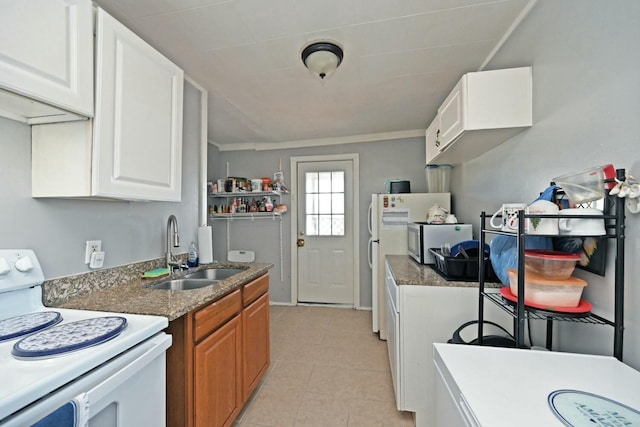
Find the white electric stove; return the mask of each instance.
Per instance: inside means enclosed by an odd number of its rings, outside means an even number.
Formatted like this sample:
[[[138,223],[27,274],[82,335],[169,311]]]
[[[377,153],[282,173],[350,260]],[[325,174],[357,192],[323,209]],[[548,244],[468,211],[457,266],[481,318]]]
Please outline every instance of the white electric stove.
[[[42,301],[43,272],[34,251],[29,250],[0,250],[0,427],[31,425],[49,415],[65,404],[72,402],[75,410],[76,425],[81,426],[88,423],[111,426],[165,425],[165,351],[171,344],[171,337],[161,331],[169,325],[167,319],[163,317],[52,308],[44,307]]]

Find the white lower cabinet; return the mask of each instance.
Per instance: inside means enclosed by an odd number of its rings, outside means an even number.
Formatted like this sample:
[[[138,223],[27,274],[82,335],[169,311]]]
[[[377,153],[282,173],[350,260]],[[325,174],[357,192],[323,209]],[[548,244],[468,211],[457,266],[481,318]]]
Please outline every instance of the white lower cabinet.
[[[467,321],[477,319],[478,301],[478,287],[396,285],[392,275],[387,274],[387,313],[389,321],[394,322],[393,335],[389,324],[389,334],[391,338],[387,340],[398,410],[415,412],[416,427],[437,427],[434,420],[435,402],[435,370],[433,360],[433,343],[446,343],[457,328]],[[485,320],[490,320],[505,326],[511,325],[511,319],[494,304],[485,304]],[[395,316],[391,311],[395,305],[397,312]],[[394,298],[395,291],[396,304],[388,300]],[[390,272],[388,264],[386,271]]]
[[[134,200],[181,201],[183,80],[183,71],[136,35],[99,8],[96,17],[96,112],[94,121],[64,123],[32,126],[32,197],[89,197]]]
[[[12,1],[0,1],[0,115],[28,123],[53,122],[94,116],[93,87],[93,53],[92,4],[90,0],[28,0]]]
[[[438,110],[437,116],[426,131],[426,164],[442,163],[458,164],[472,159],[490,150],[528,127],[532,126],[532,67],[527,67],[466,73],[457,84]]]

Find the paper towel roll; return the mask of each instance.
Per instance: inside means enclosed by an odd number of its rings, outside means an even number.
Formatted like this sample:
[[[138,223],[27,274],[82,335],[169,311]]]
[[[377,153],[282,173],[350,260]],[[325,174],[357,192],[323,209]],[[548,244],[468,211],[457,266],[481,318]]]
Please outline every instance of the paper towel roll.
[[[212,228],[209,226],[200,226],[198,229],[198,237],[199,259],[199,264],[205,264],[213,262],[212,235]]]

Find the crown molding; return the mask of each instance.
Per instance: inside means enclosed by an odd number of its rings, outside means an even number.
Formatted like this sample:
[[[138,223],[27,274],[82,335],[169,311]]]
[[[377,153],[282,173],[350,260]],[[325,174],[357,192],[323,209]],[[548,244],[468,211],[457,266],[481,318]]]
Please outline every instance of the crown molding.
[[[424,137],[425,133],[425,129],[416,129],[412,130],[356,135],[339,137],[303,140],[287,141],[276,143],[240,143],[224,144],[209,140],[209,143],[214,145],[221,151],[234,151],[253,150],[257,151],[301,148],[325,146],[378,141],[403,139],[419,137]]]

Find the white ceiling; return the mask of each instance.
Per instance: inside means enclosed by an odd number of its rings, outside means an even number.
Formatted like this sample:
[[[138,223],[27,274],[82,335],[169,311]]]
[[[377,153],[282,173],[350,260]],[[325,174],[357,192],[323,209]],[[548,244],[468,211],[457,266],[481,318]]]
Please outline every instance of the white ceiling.
[[[356,139],[380,139],[421,134],[435,116],[437,108],[463,73],[479,69],[513,24],[534,0],[164,0],[95,0],[98,4],[183,68],[188,75],[209,91],[209,140],[225,149],[258,148],[274,147],[274,143],[290,146],[347,140],[349,136],[367,135]],[[301,52],[306,45],[317,40],[332,40],[344,49],[344,59],[338,71],[322,82],[305,68],[300,58]]]

